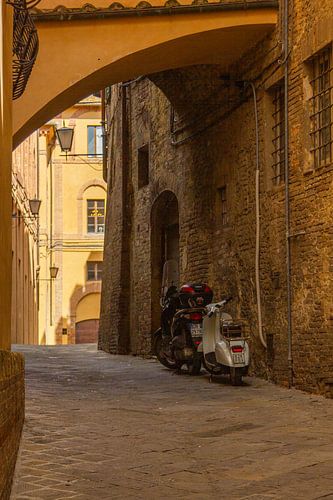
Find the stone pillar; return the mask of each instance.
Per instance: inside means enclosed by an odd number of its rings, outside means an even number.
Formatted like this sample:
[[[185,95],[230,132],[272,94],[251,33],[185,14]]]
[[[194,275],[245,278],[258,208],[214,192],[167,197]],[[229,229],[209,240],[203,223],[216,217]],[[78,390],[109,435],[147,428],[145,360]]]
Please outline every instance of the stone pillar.
[[[0,281],[0,349],[10,349],[11,341],[11,278],[12,274],[11,251],[11,168],[12,146],[12,7],[8,6],[5,2],[1,2],[0,9],[0,148],[1,152],[0,167],[0,218],[1,222],[0,243],[0,254],[2,277]]]

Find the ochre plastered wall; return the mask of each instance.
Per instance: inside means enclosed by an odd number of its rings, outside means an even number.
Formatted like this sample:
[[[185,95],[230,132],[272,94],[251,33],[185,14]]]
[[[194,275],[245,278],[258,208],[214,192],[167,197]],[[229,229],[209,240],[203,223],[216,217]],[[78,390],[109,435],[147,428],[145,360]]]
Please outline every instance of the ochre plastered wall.
[[[0,216],[1,220],[0,243],[0,258],[2,269],[2,277],[0,281],[0,416],[0,499],[9,500],[11,487],[24,417],[24,365],[22,356],[18,354],[9,352],[11,339],[11,244],[11,173],[12,139],[11,115],[12,93],[12,7],[1,1],[0,8],[0,160]]]
[[[1,188],[0,205],[0,218],[1,222],[0,243],[0,251],[2,270],[3,275],[0,281],[0,348],[9,349],[11,340],[10,337],[11,329],[10,325],[11,317],[11,202],[11,165],[12,143],[12,29],[12,7],[8,6],[5,2],[1,2],[0,13],[1,18],[0,47],[0,149],[1,153],[0,164],[0,184]]]
[[[241,9],[217,12],[191,14],[117,17],[76,21],[68,21],[36,22],[40,43],[39,55],[25,93],[14,105],[14,141],[16,145],[49,119],[90,93],[105,87],[109,84],[127,80],[140,75],[191,64],[208,62],[228,65],[248,48],[252,46],[274,27],[277,18],[276,9],[261,8],[248,10]],[[216,50],[216,47],[225,47],[229,50]]]

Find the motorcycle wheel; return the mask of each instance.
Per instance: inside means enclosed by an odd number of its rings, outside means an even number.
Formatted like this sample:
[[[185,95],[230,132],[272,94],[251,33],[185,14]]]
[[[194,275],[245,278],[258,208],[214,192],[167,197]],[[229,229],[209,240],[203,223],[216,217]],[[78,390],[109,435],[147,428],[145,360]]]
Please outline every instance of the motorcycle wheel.
[[[161,364],[169,369],[174,370],[178,368],[178,363],[171,356],[171,352],[169,357],[166,353],[166,351],[169,346],[166,346],[166,342],[169,342],[164,339],[163,340],[162,332],[160,329],[159,332],[156,336],[154,342],[154,352],[158,360]]]
[[[213,375],[222,375],[223,373],[223,369],[215,366],[210,365],[209,366],[205,360],[204,356],[203,359],[203,363],[205,370],[209,373]]]
[[[201,356],[200,356],[197,354],[196,354],[193,359],[193,363],[189,364],[188,365],[188,371],[191,376],[196,376],[200,374],[201,372]]]
[[[230,371],[230,380],[232,385],[235,386],[241,386],[242,384],[242,373],[241,369],[237,368],[231,368]]]

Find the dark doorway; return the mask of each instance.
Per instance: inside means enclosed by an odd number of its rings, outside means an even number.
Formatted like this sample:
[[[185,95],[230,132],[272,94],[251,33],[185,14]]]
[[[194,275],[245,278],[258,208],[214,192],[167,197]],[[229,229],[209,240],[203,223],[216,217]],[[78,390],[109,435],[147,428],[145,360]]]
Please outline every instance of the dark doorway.
[[[169,260],[176,260],[179,270],[179,211],[177,197],[170,191],[164,191],[157,199],[152,207],[151,218],[151,327],[152,333],[160,327],[160,316],[161,312],[160,301],[164,263]]]
[[[97,319],[90,319],[92,320],[87,320],[76,323],[75,340],[75,344],[92,343],[97,343],[98,338],[99,320]]]

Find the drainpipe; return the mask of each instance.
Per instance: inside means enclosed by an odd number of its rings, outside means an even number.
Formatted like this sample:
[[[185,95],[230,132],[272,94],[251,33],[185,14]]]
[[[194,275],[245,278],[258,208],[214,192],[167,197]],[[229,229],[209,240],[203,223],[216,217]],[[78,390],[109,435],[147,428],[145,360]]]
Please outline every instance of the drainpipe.
[[[37,250],[36,248],[37,254],[37,268],[36,283],[36,292],[37,298],[36,296],[37,306],[37,344],[39,344],[39,321],[40,299],[40,282],[39,280],[40,270],[40,219],[41,218],[37,217]],[[36,183],[37,199],[39,199],[40,193],[40,150],[39,137],[40,133],[38,128],[36,134],[36,165],[37,169],[36,176]]]
[[[259,338],[264,348],[268,348],[263,334],[262,317],[261,297],[260,276],[260,167],[259,144],[259,125],[258,114],[257,97],[256,88],[253,82],[249,82],[253,95],[255,119],[256,145],[256,173],[255,177],[256,203],[256,237],[255,272],[257,307],[258,324]]]
[[[108,182],[107,169],[107,143],[106,122],[106,92],[104,88],[101,92],[101,122],[103,133],[102,131],[103,137],[103,155],[102,159],[103,163],[103,178],[105,182]]]
[[[288,80],[289,76],[289,6],[288,2],[291,0],[284,0],[284,15],[283,17],[284,31],[284,99],[285,131],[284,129],[285,141],[285,220],[286,242],[286,255],[287,301],[287,321],[288,343],[288,381],[289,387],[293,387],[293,366],[292,343],[292,301],[291,278],[291,260],[290,237],[290,203],[289,180],[289,106],[288,102],[289,86]]]

